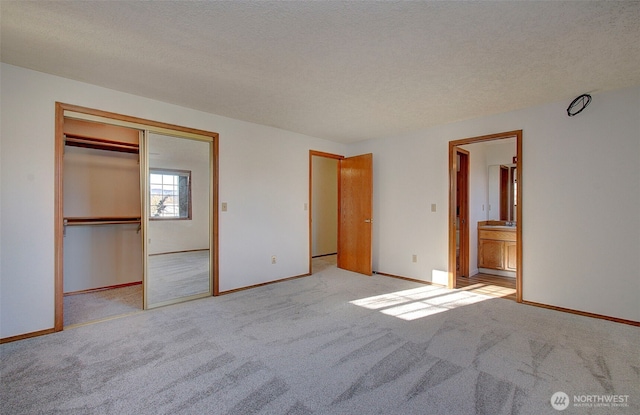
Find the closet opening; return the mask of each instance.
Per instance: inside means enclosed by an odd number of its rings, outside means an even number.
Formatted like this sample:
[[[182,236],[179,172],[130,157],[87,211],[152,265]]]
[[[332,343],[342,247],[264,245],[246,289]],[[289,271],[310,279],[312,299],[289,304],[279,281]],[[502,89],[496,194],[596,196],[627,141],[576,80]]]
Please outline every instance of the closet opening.
[[[56,102],[55,173],[55,305],[54,330],[59,331],[66,327],[109,319],[157,307],[218,294],[218,163],[218,134],[210,132]]]
[[[63,285],[64,327],[102,320],[143,310],[143,267],[141,229],[141,216],[139,143],[142,130],[69,118],[65,118],[63,127],[64,139],[64,151],[62,163],[63,179],[63,263],[64,281]]]

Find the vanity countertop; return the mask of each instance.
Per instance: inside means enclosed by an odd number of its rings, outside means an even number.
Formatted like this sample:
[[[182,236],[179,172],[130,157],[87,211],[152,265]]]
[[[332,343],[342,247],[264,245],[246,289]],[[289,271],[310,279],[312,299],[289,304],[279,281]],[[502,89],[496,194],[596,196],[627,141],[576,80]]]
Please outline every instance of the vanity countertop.
[[[515,226],[495,225],[480,225],[479,224],[478,229],[487,230],[515,231],[518,228]]]

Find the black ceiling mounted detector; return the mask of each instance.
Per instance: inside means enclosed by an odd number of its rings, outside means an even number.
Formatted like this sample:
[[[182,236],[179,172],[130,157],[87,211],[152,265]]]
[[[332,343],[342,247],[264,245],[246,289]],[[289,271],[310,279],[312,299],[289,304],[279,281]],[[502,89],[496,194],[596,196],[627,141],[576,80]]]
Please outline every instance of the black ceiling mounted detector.
[[[590,103],[592,99],[591,95],[587,94],[582,94],[573,100],[567,109],[567,116],[571,117],[576,115],[583,111]]]

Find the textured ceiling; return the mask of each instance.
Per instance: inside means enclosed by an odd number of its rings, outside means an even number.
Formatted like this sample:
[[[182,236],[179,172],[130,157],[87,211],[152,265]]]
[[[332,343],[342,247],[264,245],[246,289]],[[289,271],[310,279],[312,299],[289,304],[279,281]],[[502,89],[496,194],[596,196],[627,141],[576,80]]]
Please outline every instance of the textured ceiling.
[[[267,2],[259,1],[210,2],[84,1],[1,1],[1,58],[3,62],[195,109],[342,142],[398,135],[436,125],[552,102],[571,99],[584,92],[602,91],[640,84],[640,2],[586,2]]]

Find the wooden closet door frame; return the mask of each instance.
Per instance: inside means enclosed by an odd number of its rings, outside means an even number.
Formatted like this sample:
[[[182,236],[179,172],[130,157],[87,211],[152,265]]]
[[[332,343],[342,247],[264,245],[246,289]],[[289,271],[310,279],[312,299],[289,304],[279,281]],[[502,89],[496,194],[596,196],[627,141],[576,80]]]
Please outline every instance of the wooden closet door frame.
[[[219,295],[219,258],[218,235],[218,160],[219,134],[213,132],[201,130],[150,120],[58,102],[55,102],[55,109],[54,194],[54,331],[62,331],[64,327],[63,308],[64,274],[63,269],[64,219],[63,212],[63,172],[64,140],[64,128],[65,110],[91,116],[115,120],[114,123],[135,124],[142,128],[147,127],[202,136],[211,137],[213,150],[212,170],[213,190],[213,197],[212,212],[213,218],[211,236],[213,247],[212,257],[213,261],[210,268],[213,282],[213,295]]]

